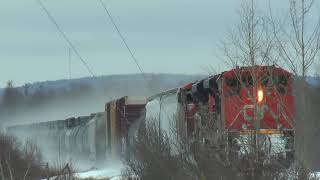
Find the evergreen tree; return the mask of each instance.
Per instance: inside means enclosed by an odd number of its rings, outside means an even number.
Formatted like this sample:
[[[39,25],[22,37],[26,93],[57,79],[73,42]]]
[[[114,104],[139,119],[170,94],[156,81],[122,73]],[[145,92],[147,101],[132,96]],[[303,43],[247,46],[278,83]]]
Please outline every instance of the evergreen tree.
[[[5,89],[4,92],[2,100],[2,107],[6,110],[14,110],[18,108],[22,103],[24,98],[23,94],[15,87],[14,86],[13,81],[8,81]]]

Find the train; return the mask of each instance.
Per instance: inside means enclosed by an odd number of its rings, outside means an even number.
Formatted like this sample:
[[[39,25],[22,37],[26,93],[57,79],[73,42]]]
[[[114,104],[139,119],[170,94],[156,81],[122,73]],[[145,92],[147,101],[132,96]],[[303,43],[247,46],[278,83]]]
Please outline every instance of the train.
[[[12,126],[7,128],[7,132],[20,136],[28,137],[34,139],[39,139],[39,143],[47,144],[48,148],[56,151],[74,155],[80,155],[94,161],[103,160],[121,156],[130,142],[130,137],[134,137],[142,122],[152,122],[162,130],[175,133],[187,139],[190,144],[200,141],[204,143],[210,141],[226,141],[231,143],[238,138],[254,133],[265,135],[277,135],[285,138],[285,150],[286,156],[291,156],[294,142],[294,124],[293,120],[294,110],[294,98],[292,93],[294,76],[283,68],[275,66],[251,66],[247,67],[236,67],[232,69],[170,90],[159,93],[148,98],[124,97],[106,103],[104,112],[95,113],[85,117],[69,118],[65,120],[52,121],[25,125]],[[210,124],[212,131],[220,133],[212,133],[204,130]]]

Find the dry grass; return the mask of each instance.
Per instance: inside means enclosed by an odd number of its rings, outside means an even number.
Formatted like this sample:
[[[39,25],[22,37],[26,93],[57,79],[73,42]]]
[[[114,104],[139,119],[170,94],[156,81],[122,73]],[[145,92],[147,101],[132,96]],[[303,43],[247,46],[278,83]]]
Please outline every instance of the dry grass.
[[[81,180],[109,180],[109,178],[86,178],[84,179],[78,179]]]
[[[240,156],[231,154],[236,154],[237,150],[223,143],[207,145],[199,143],[193,143],[191,146],[188,141],[181,140],[177,140],[177,144],[170,144],[167,134],[164,132],[159,132],[157,126],[153,124],[147,124],[141,128],[136,139],[133,142],[128,151],[128,156],[123,160],[127,167],[122,174],[125,179],[132,180],[147,180],[151,179],[158,180],[181,180],[196,179],[215,180],[215,179],[224,180],[287,180],[289,176],[291,180],[313,180],[315,179],[307,168],[297,161],[290,166],[284,165],[284,159],[274,156],[268,155],[263,149],[249,153],[243,154]],[[179,147],[177,151],[173,151],[173,146]]]
[[[28,141],[21,143],[14,137],[1,133],[0,136],[0,179],[13,180],[25,180],[46,179],[49,177],[59,177],[55,180],[66,179],[70,180],[74,179],[72,166],[68,165],[56,165],[51,167],[47,164],[43,163],[41,153],[39,149],[35,144],[30,141]]]
[[[11,179],[11,180],[15,179],[28,180],[28,179],[32,180],[36,178],[44,175],[44,170],[41,164],[41,154],[39,150],[32,142],[28,141],[22,144],[17,141],[16,138],[4,134],[0,134],[0,177],[3,179]]]
[[[128,149],[127,155],[125,158],[125,163],[128,167],[123,171],[122,176],[126,179],[151,179],[155,180],[172,179],[183,179],[187,180],[196,179],[195,175],[185,171],[180,161],[179,157],[171,155],[172,150],[172,146],[170,144],[168,136],[164,133],[158,131],[155,125],[151,125],[149,126],[140,128],[137,138],[133,140],[133,146]]]

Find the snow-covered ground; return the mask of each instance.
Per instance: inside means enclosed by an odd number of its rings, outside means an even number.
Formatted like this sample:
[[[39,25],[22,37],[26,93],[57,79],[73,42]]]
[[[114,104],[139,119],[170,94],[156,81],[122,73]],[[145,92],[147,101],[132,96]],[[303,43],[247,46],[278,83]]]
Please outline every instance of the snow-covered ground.
[[[97,169],[92,170],[84,171],[77,173],[74,174],[75,177],[80,180],[83,179],[95,179],[100,180],[104,179],[113,180],[120,180],[121,178],[121,170],[123,169],[123,165],[119,163],[114,163],[116,164],[110,165],[110,164],[104,167]],[[53,180],[56,179],[54,178],[56,177],[49,178]]]
[[[110,180],[118,180],[120,179],[121,171],[122,167],[118,166],[113,166],[115,167],[108,167],[103,169],[91,170],[86,172],[76,173],[75,176],[80,179],[93,178],[95,179],[110,178]]]

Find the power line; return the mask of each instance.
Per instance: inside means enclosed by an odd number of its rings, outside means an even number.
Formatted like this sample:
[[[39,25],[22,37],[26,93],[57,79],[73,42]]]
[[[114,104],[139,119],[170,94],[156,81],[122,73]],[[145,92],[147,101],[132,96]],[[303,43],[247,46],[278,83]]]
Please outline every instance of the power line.
[[[64,32],[55,20],[48,10],[41,1],[42,0],[38,0],[39,3],[46,13],[50,19],[55,25],[63,37],[68,43],[70,45],[69,50],[69,77],[71,77],[71,49],[73,50],[80,59],[90,73],[91,75],[95,77],[94,73],[92,71],[88,65],[85,61],[81,56],[75,47],[72,43],[68,38]],[[111,102],[114,99],[111,96],[107,95],[107,96]],[[119,114],[123,115],[123,112],[118,109],[117,110],[121,113]],[[125,116],[122,117],[126,118]]]
[[[64,32],[55,20],[48,10],[41,1],[42,0],[38,0],[39,3],[46,13],[50,19],[55,25],[63,37],[68,43],[70,45],[69,50],[69,75],[71,78],[71,50],[73,50],[80,59],[87,69],[92,75],[92,76],[96,76],[94,74],[86,62],[81,56],[78,52],[74,45],[72,43],[68,38]],[[112,102],[113,98],[111,96],[107,95],[107,96]],[[123,114],[120,110],[119,112]]]
[[[68,56],[69,59],[68,60],[68,64],[69,78],[70,81],[71,77],[71,64],[72,66],[71,62],[72,64],[71,59],[72,58],[71,55],[72,51],[71,53],[71,49],[69,46],[68,51],[69,58]]]
[[[146,77],[141,66],[138,61],[133,52],[130,48],[125,38],[122,34],[119,28],[115,22],[110,12],[103,1],[101,0],[99,0],[104,9],[112,23],[125,46],[129,53],[130,53],[131,57],[135,63],[142,74],[143,77],[146,84],[146,88],[150,90],[151,93],[155,93],[153,91],[153,89]],[[158,98],[157,100],[161,105],[161,102]]]
[[[140,72],[141,72],[146,84],[146,87],[148,87],[152,94],[152,90],[153,91],[146,77],[144,72],[143,71],[141,66],[138,61],[133,52],[128,45],[128,44],[125,39],[117,25],[114,20],[111,14],[107,8],[105,4],[102,0],[99,0],[104,9],[112,23],[121,39],[129,53],[130,53],[131,57],[137,66]],[[159,120],[159,134],[160,132],[160,118]],[[161,106],[161,100],[157,99],[157,100],[160,104]],[[160,158],[155,155],[156,154],[152,154],[156,157],[155,158],[159,159]],[[167,171],[167,167],[166,166],[162,166],[166,169]],[[151,148],[147,146],[147,148],[148,148],[150,149]]]
[[[73,44],[62,29],[52,16],[49,11],[41,1],[42,0],[38,0],[38,2],[42,8],[46,13],[49,18],[54,24],[61,35],[78,57],[90,74],[94,77],[95,77],[95,75],[90,67],[84,59],[80,54]]]
[[[106,6],[106,4],[101,0],[99,0],[102,6],[107,14],[109,18],[116,30],[118,34],[126,48],[129,53],[130,53],[131,57],[141,73],[147,85],[152,92],[152,88],[151,88],[143,70],[141,66],[138,61],[133,52],[130,48],[125,38],[122,34],[120,30],[115,22],[113,17],[112,16],[110,12]]]
[[[101,0],[99,0],[101,4],[108,16],[111,22],[115,28],[118,34],[126,48],[128,52],[129,52],[132,59],[138,68],[142,75],[145,81],[146,85],[146,86],[151,92],[153,91],[149,83],[149,82],[146,77],[141,66],[138,61],[133,52],[129,46],[125,38],[122,34],[119,28],[115,22],[114,19],[103,1]],[[159,159],[160,158],[155,155],[156,154],[152,154],[156,157],[155,158]],[[160,100],[158,99],[157,99],[159,102],[161,104]],[[163,167],[167,170],[167,169],[164,165]],[[148,148],[150,149],[151,148],[147,146],[147,148]],[[160,124],[160,120],[159,118],[159,122]],[[159,127],[160,129],[160,126]],[[160,134],[160,131],[159,132]]]
[[[73,50],[80,59],[90,73],[91,75],[95,77],[95,75],[89,66],[79,53],[75,47],[66,35],[62,29],[59,25],[55,20],[48,10],[41,1],[42,0],[38,0],[39,3],[50,19],[55,25],[60,33],[61,33],[62,37],[66,40],[70,47],[69,48],[69,74],[71,77],[71,49]],[[107,95],[107,96],[111,101],[113,98],[111,96]],[[122,112],[118,110],[120,113]]]
[[[51,20],[55,25],[63,37],[68,43],[72,49],[80,59],[90,73],[95,77],[94,73],[92,71],[88,65],[78,52],[77,50],[71,42],[66,35],[62,30],[58,24],[54,19],[41,1],[42,0],[38,0],[39,3],[46,13]],[[108,15],[112,23],[116,29],[119,35],[126,47],[132,58],[142,74],[147,85],[150,89],[152,91],[147,80],[143,71],[142,68],[138,62],[138,61],[129,47],[124,37],[121,33],[115,22],[112,17],[102,0],[100,0],[101,3]],[[127,119],[123,112],[116,108],[120,113],[121,114],[123,114],[124,118],[126,118]],[[112,97],[108,95],[107,96],[111,101],[112,99]],[[159,159],[155,154],[154,155],[155,157]],[[164,167],[167,169],[165,166]]]

